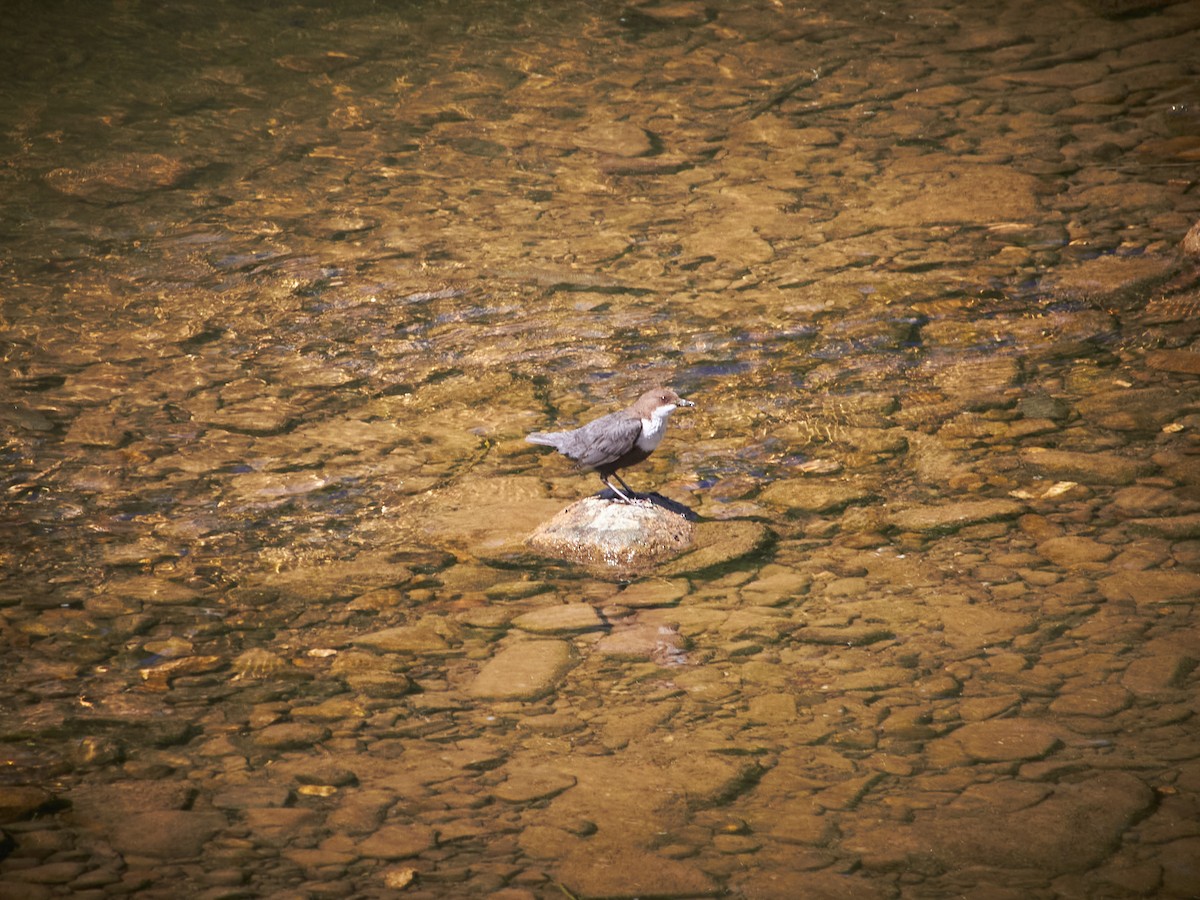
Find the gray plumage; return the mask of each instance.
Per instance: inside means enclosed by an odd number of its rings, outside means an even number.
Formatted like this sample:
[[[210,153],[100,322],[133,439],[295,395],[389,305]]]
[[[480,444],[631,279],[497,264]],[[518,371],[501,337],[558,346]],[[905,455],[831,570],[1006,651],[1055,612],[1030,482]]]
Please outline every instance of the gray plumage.
[[[529,442],[554,448],[583,467],[597,471],[603,483],[625,502],[632,502],[631,498],[610,483],[609,478],[614,477],[630,495],[635,494],[617,473],[618,469],[639,463],[649,456],[661,441],[668,416],[678,406],[694,406],[692,402],[681,399],[673,390],[659,387],[645,393],[629,408],[603,416],[576,429],[564,431],[532,433],[526,437]]]

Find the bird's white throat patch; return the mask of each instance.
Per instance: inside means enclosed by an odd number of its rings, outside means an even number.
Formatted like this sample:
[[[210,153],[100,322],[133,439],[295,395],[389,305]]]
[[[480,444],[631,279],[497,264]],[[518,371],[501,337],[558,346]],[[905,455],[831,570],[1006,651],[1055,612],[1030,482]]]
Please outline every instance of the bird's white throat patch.
[[[641,419],[642,429],[636,443],[638,447],[644,451],[653,451],[659,444],[663,437],[669,415],[677,407],[673,404],[666,404],[655,409],[650,418]]]

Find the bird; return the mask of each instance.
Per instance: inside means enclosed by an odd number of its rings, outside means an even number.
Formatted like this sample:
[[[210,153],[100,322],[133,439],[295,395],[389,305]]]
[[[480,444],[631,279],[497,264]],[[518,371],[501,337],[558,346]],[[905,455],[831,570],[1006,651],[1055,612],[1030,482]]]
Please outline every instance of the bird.
[[[530,443],[552,447],[584,468],[595,470],[604,484],[624,503],[635,503],[636,494],[616,472],[621,469],[644,461],[657,448],[663,437],[669,415],[678,407],[694,407],[694,402],[682,398],[674,391],[665,387],[657,387],[643,393],[629,408],[605,415],[574,430],[530,433],[525,439]],[[618,489],[609,481],[610,477],[617,480],[625,492]]]

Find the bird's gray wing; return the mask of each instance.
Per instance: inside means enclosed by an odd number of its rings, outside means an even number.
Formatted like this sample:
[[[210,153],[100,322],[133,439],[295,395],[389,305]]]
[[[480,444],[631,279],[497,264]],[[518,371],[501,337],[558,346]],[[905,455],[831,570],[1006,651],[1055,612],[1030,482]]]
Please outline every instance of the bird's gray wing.
[[[568,434],[570,439],[559,444],[560,451],[584,467],[597,468],[615,461],[631,449],[639,436],[642,428],[640,420],[617,413],[602,417]]]

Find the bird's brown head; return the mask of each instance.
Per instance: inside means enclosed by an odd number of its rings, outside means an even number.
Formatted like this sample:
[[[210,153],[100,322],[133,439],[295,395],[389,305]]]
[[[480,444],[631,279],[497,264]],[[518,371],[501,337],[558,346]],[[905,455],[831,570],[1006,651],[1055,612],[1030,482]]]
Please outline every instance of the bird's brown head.
[[[664,387],[656,387],[646,392],[640,396],[633,406],[633,410],[643,419],[661,417],[668,414],[677,407],[691,407],[695,405],[692,401],[683,399],[672,389]]]

